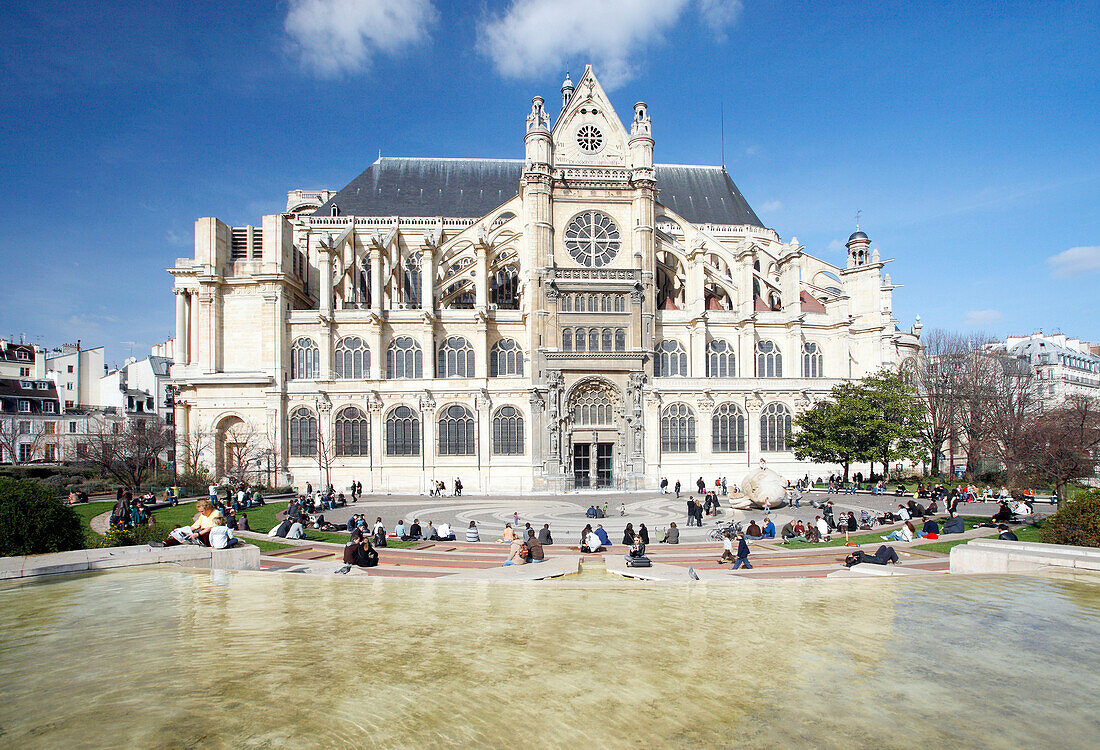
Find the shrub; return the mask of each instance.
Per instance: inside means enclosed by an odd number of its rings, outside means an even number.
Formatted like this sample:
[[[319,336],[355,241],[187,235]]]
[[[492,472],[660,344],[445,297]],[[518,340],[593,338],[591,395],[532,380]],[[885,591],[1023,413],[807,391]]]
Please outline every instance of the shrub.
[[[0,476],[0,555],[6,556],[50,553],[84,548],[84,537],[80,518],[72,508],[66,506],[47,488],[34,480],[17,480]]]
[[[1100,492],[1092,491],[1071,501],[1064,502],[1055,514],[1043,521],[1040,531],[1041,540],[1046,543],[1093,547],[1100,547]]]
[[[152,541],[165,541],[172,529],[169,525],[162,524],[156,524],[152,526],[143,525],[130,529],[121,530],[113,528],[108,530],[100,546],[105,547],[112,547],[142,545],[147,544]]]

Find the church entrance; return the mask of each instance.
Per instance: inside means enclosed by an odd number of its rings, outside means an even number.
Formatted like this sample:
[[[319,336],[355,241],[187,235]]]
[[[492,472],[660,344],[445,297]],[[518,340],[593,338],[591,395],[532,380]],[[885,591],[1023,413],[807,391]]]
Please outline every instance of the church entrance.
[[[574,486],[579,487],[612,487],[613,475],[613,444],[609,442],[599,442],[597,443],[574,443],[573,448],[573,464]]]

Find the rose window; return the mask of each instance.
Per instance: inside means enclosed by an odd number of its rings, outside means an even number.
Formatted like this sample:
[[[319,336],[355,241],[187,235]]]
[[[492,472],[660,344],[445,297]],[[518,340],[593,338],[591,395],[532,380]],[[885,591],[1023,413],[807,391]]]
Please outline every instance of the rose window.
[[[587,124],[580,127],[577,133],[577,141],[580,148],[587,153],[594,153],[598,151],[602,145],[603,141],[603,137],[601,132],[595,125]]]
[[[596,211],[587,211],[574,217],[569,223],[565,231],[565,246],[573,259],[584,266],[595,267],[604,266],[614,258],[620,246],[620,236],[615,222],[606,214]]]

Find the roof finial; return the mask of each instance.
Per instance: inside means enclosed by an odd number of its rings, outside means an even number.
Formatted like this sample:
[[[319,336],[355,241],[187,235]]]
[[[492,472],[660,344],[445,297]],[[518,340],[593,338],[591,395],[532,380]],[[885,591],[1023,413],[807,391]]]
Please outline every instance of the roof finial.
[[[856,227],[857,232],[860,231],[860,220],[862,211],[857,209],[855,213]]]

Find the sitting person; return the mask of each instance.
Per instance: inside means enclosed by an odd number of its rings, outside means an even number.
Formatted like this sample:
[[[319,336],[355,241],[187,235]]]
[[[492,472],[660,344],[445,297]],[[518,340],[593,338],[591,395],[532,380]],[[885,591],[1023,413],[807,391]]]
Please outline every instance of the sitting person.
[[[268,533],[268,537],[285,538],[289,532],[290,528],[294,522],[290,517],[284,519],[281,523],[273,527]]]
[[[629,522],[624,530],[622,544],[628,546],[633,544],[636,534],[633,528],[633,524]]]
[[[600,542],[601,546],[612,546],[608,535],[606,531],[602,526],[602,524],[598,524],[596,529],[594,531]]]
[[[679,530],[677,527],[675,522],[670,522],[670,525],[663,538],[661,543],[678,544],[679,540]]]
[[[208,539],[209,547],[216,549],[224,549],[232,547],[239,543],[233,532],[228,526],[224,518],[219,517],[214,520],[215,525],[210,529]]]
[[[516,539],[516,534],[511,523],[507,522],[501,537],[501,541],[506,544],[509,544]]]
[[[529,551],[525,543],[517,538],[511,542],[509,549],[509,555],[503,566],[521,565],[526,564],[529,555]]]
[[[943,524],[941,535],[956,534],[961,534],[965,531],[963,518],[956,513],[952,513],[952,517]]]
[[[807,542],[813,543],[817,543],[821,542],[821,535],[815,525],[808,525],[804,533]]]
[[[1027,504],[1026,500],[1021,500],[1012,507],[1012,512],[1019,517],[1025,517],[1033,514],[1033,508]]]
[[[927,537],[934,538],[938,538],[939,532],[939,525],[933,518],[929,517],[924,523],[921,530],[917,532],[917,538],[923,538]]]
[[[433,525],[432,521],[429,521],[427,527],[424,532],[423,538],[430,541],[439,541],[438,531]]]
[[[591,505],[586,512],[586,516],[589,518],[597,518],[597,511],[594,505]]]
[[[859,529],[859,525],[856,519],[854,512],[848,511],[847,517],[845,525],[845,529],[849,532],[854,532]]]
[[[745,536],[754,540],[759,540],[763,538],[763,534],[761,528],[756,524],[755,520],[751,520],[745,531]]]
[[[880,546],[873,555],[869,555],[863,549],[857,549],[846,557],[845,562],[845,567],[851,567],[857,564],[866,563],[881,565],[886,565],[890,563],[900,564],[900,559],[896,552],[892,547],[886,546]]]
[[[536,535],[534,530],[530,529],[527,533],[528,537],[526,543],[528,551],[528,557],[527,562],[534,563],[539,563],[544,562],[545,558],[543,547]]]
[[[379,557],[378,552],[372,546],[369,535],[365,535],[356,528],[344,549],[343,561],[346,566],[373,567],[377,565]]]
[[[645,554],[646,546],[642,540],[636,537],[624,558],[628,565],[632,565],[640,560],[647,560]]]
[[[995,522],[999,522],[1011,520],[1014,514],[1009,507],[1006,501],[1002,500],[999,505],[998,512],[991,518]]]
[[[245,531],[251,531],[246,513],[242,513],[237,521],[236,530]]]
[[[1000,524],[998,528],[1000,532],[998,538],[999,540],[1014,541],[1019,541],[1017,536],[1010,530],[1008,526],[1004,524]]]
[[[776,534],[775,526],[771,518],[769,516],[765,521],[765,522],[762,528],[762,534],[763,538],[774,539]]]
[[[220,511],[216,510],[211,502],[207,500],[199,500],[196,504],[197,516],[192,525],[178,527],[172,531],[167,539],[163,542],[163,546],[174,546],[184,544],[210,546],[209,537],[211,529],[220,523],[224,525],[224,518]],[[161,546],[160,542],[155,546]]]
[[[465,538],[466,542],[474,543],[475,542],[480,542],[480,536],[478,528],[475,521],[471,520],[469,525],[465,533]]]
[[[910,521],[906,520],[899,528],[889,534],[882,537],[883,540],[890,541],[912,542],[915,530]]]
[[[589,553],[595,553],[603,550],[600,539],[595,533],[589,523],[582,532],[580,548],[582,552]]]
[[[440,541],[455,541],[456,536],[448,523],[445,522],[440,525],[438,535]]]
[[[793,519],[782,526],[780,533],[781,541],[785,542],[796,537]]]
[[[933,498],[927,507],[925,511],[926,515],[935,515],[939,513],[938,503],[936,498]]]
[[[412,540],[418,540],[422,539],[422,529],[419,523],[419,519],[415,517],[413,522],[409,528],[409,538]]]
[[[828,540],[830,529],[828,523],[820,516],[815,517],[815,526],[818,533],[819,540]]]
[[[549,528],[549,524],[544,524],[543,528],[538,533],[538,538],[540,545],[544,546],[553,544],[553,539]]]

